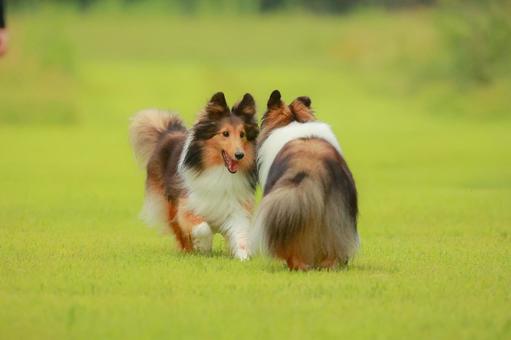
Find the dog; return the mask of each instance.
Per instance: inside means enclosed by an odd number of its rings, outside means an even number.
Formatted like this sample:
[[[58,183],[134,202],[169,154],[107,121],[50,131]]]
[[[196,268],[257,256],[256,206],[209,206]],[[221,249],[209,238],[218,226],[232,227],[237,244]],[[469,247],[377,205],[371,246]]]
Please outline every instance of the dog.
[[[316,268],[332,268],[340,264],[345,265],[354,255],[359,245],[357,226],[358,207],[356,186],[351,172],[343,156],[340,145],[331,129],[327,124],[317,121],[311,107],[311,100],[307,97],[299,97],[288,106],[282,101],[280,91],[274,90],[268,101],[267,110],[262,119],[257,151],[258,176],[263,190],[263,197],[255,217],[253,243],[256,250],[261,250],[286,261],[288,268],[294,270],[306,270]]]
[[[180,249],[186,252],[194,250],[202,252],[211,252],[214,233],[221,233],[230,246],[231,254],[242,261],[249,258],[248,232],[254,203],[254,196],[257,180],[255,155],[257,138],[259,131],[256,116],[255,101],[249,93],[245,94],[242,99],[230,109],[222,92],[214,94],[203,110],[198,115],[198,119],[191,129],[187,130],[178,116],[163,111],[153,110],[144,110],[134,115],[130,128],[130,137],[136,157],[147,171],[145,201],[140,217],[149,225],[163,224],[171,228],[174,234]]]

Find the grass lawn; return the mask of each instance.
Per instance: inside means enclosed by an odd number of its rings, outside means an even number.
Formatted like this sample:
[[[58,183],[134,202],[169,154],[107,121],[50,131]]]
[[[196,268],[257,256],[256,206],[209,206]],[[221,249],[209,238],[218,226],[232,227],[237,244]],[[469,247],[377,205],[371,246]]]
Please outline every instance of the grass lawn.
[[[432,24],[434,14],[427,12],[389,14],[361,13],[341,18],[287,17],[214,19],[210,18],[169,18],[156,14],[92,13],[82,16],[68,11],[47,11],[12,14],[11,52],[0,64],[0,339],[182,338],[265,339],[308,338],[470,338],[509,339],[511,335],[511,112],[509,101],[510,79],[501,78],[483,88],[456,90],[448,80],[413,78],[423,74],[415,68],[441,51]],[[128,116],[142,107],[160,107],[180,110],[188,124],[213,91],[224,90],[230,104],[248,90],[256,96],[261,112],[270,92],[277,87],[289,101],[299,95],[310,95],[319,118],[333,125],[357,181],[360,194],[360,252],[347,271],[290,273],[283,264],[259,257],[243,264],[227,256],[219,237],[212,256],[179,254],[171,237],[145,227],[136,217],[142,202],[144,173],[135,164],[127,139]]]

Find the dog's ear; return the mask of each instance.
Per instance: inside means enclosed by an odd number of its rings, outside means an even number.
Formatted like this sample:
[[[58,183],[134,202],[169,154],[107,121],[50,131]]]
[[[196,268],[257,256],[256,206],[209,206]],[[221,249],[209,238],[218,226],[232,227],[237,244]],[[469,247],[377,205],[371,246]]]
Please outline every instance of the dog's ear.
[[[211,98],[209,102],[209,103],[220,106],[224,108],[228,108],[226,101],[225,96],[223,92],[216,92]]]
[[[296,99],[296,100],[301,102],[302,103],[307,107],[310,109],[311,105],[311,101],[310,97],[306,96],[301,96],[297,98]]]
[[[257,122],[255,118],[256,110],[256,106],[255,101],[251,94],[247,93],[243,96],[241,101],[233,107],[232,112],[236,115],[240,117],[244,121],[245,127],[246,136],[247,140],[252,141],[256,139],[259,133],[259,130]]]
[[[270,110],[278,108],[284,105],[284,104],[281,99],[281,94],[278,90],[274,90],[271,94],[267,103],[267,108]]]
[[[223,92],[216,92],[211,98],[206,107],[206,111],[209,117],[214,118],[219,118],[228,115],[230,112]]]
[[[255,101],[251,94],[247,93],[243,96],[243,97],[241,101],[235,105],[232,109],[232,111],[235,115],[240,116],[246,120],[248,120],[252,118],[256,113],[256,106]]]
[[[289,106],[289,107],[295,118],[299,122],[303,123],[316,120],[313,110],[311,108],[311,98],[304,96],[302,96],[295,99]]]

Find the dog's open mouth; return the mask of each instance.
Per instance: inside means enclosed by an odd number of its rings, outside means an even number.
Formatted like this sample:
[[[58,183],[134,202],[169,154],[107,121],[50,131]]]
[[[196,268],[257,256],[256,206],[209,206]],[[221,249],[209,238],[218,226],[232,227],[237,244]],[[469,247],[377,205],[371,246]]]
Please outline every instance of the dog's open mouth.
[[[226,167],[230,173],[236,173],[238,170],[239,164],[238,166],[238,161],[232,159],[228,156],[226,152],[222,150],[222,156]]]

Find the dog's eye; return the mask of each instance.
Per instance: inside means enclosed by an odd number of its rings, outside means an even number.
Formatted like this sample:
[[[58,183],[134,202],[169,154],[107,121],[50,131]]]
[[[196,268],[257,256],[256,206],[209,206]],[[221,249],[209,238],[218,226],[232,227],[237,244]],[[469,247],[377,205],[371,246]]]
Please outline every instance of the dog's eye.
[[[229,137],[229,132],[227,131],[225,131],[222,133],[224,137]]]
[[[240,138],[244,138],[245,134],[244,132],[240,132]]]

